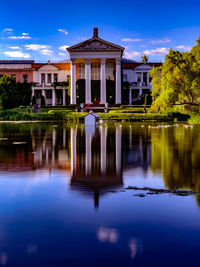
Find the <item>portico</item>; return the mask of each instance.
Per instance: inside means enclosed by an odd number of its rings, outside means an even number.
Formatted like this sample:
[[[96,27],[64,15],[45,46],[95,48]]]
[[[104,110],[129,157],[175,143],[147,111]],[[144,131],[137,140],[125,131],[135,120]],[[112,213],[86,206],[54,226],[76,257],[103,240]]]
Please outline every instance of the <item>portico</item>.
[[[115,81],[115,104],[121,104],[121,59],[123,54],[124,48],[115,44],[106,41],[98,37],[98,28],[94,28],[93,37],[90,39],[76,45],[72,46],[67,49],[70,55],[71,65],[71,83],[70,102],[73,106],[77,103],[76,86],[76,81],[79,79],[85,79],[85,104],[89,104],[93,102],[92,95],[92,80],[100,81],[100,100],[99,98],[100,104],[105,104],[107,101],[107,95],[106,80],[111,80]]]

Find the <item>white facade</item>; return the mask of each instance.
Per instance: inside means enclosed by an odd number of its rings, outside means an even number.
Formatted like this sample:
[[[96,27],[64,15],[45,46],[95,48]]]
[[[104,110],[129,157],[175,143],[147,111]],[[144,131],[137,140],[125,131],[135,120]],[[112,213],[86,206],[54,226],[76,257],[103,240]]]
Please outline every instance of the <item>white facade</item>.
[[[33,72],[33,81],[36,83],[41,84],[42,82],[41,78],[41,74],[45,74],[45,84],[47,85],[52,83],[55,82],[54,79],[54,74],[57,74],[58,80],[57,78],[57,82],[60,82],[67,81],[67,75],[70,75],[70,71],[66,70],[62,70],[55,66],[56,65],[50,64],[46,64],[38,69],[38,70]],[[51,81],[52,82],[48,83],[48,74],[51,74],[52,76]]]
[[[129,104],[132,104],[133,101],[139,99],[140,96],[144,93],[150,92],[152,91],[152,87],[149,73],[152,68],[153,67],[149,64],[148,63],[144,64],[141,64],[131,69],[123,69],[123,81],[125,82],[129,82],[130,86],[129,87]]]
[[[115,100],[115,104],[121,104],[121,60],[124,48],[106,41],[98,37],[98,28],[94,28],[93,37],[90,39],[76,45],[72,46],[67,49],[70,55],[71,65],[71,90],[70,95],[71,97],[70,102],[72,105],[76,105],[76,70],[76,64],[80,63],[85,65],[85,103],[90,105],[93,101],[91,98],[91,85],[92,75],[94,76],[96,75],[92,72],[96,69],[92,68],[93,63],[100,64],[99,73],[96,74],[100,79],[100,104],[105,105],[106,101],[106,80],[107,72],[106,74],[107,65],[109,61],[113,61],[116,66],[116,81]]]
[[[70,75],[70,71],[65,69],[61,69],[55,65],[53,64],[46,64],[44,65],[43,65],[38,69],[33,72],[33,80],[34,84],[32,87],[32,96],[34,95],[36,98],[37,104],[41,104],[41,95],[43,95],[45,100],[45,105],[52,105],[54,106],[58,104],[65,105],[66,105],[66,91],[69,87],[65,84],[64,86],[59,84],[55,86],[54,85],[53,83],[58,83],[67,82]]]

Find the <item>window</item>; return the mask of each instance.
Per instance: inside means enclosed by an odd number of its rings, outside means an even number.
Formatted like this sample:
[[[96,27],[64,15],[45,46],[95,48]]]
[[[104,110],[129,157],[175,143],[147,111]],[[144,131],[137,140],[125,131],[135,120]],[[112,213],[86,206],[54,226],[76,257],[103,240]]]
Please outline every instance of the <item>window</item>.
[[[78,65],[78,79],[85,79],[85,64],[81,63]]]
[[[143,81],[146,85],[147,83],[147,72],[144,72],[143,75]]]
[[[91,66],[91,79],[94,80],[100,80],[100,64],[96,63],[92,63]]]
[[[23,82],[26,83],[28,82],[28,74],[23,74]]]
[[[47,83],[52,83],[52,77],[51,73],[48,73],[47,76]]]
[[[136,72],[137,82],[139,82],[140,84],[141,80],[141,72]]]
[[[54,82],[58,82],[58,74],[56,73],[54,73]]]
[[[106,79],[110,80],[114,80],[114,73],[113,75],[114,69],[114,64],[112,63],[107,63],[106,66]]]
[[[43,72],[41,75],[41,83],[45,83],[45,74]]]

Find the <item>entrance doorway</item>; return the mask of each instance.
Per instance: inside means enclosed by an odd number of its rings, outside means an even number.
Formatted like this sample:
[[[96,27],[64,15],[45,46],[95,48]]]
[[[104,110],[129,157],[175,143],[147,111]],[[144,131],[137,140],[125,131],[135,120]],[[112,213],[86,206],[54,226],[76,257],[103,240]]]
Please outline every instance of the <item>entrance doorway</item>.
[[[94,104],[99,104],[100,102],[100,80],[92,80],[91,83],[91,102]]]

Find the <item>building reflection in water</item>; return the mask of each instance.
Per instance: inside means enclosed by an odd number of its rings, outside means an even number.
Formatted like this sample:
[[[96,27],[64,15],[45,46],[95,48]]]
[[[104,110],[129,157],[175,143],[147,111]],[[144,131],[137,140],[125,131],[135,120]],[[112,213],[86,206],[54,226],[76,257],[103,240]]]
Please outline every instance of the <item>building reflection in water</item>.
[[[93,193],[94,203],[95,207],[98,207],[99,203],[99,199],[100,195],[105,193],[113,188],[122,186],[122,130],[121,125],[117,125],[114,131],[112,131],[108,134],[112,136],[112,142],[108,142],[107,137],[107,132],[108,130],[107,125],[100,125],[99,127],[93,126],[85,126],[84,130],[84,134],[77,133],[77,128],[71,128],[71,188],[73,189],[80,190],[86,194]],[[79,144],[77,148],[77,143]]]
[[[51,171],[62,170],[70,180],[70,190],[78,190],[84,194],[87,194],[94,199],[94,205],[98,207],[100,196],[106,193],[122,186],[123,182],[123,170],[130,169],[134,178],[134,168],[140,167],[145,171],[150,164],[151,144],[147,142],[148,134],[145,129],[125,125],[118,123],[108,125],[103,123],[97,127],[80,125],[62,127],[62,125],[42,124],[13,125],[11,126],[1,125],[0,130],[1,136],[6,136],[9,140],[0,141],[1,150],[0,151],[0,170],[24,171],[37,170]],[[12,141],[26,141],[25,144],[13,146]]]

